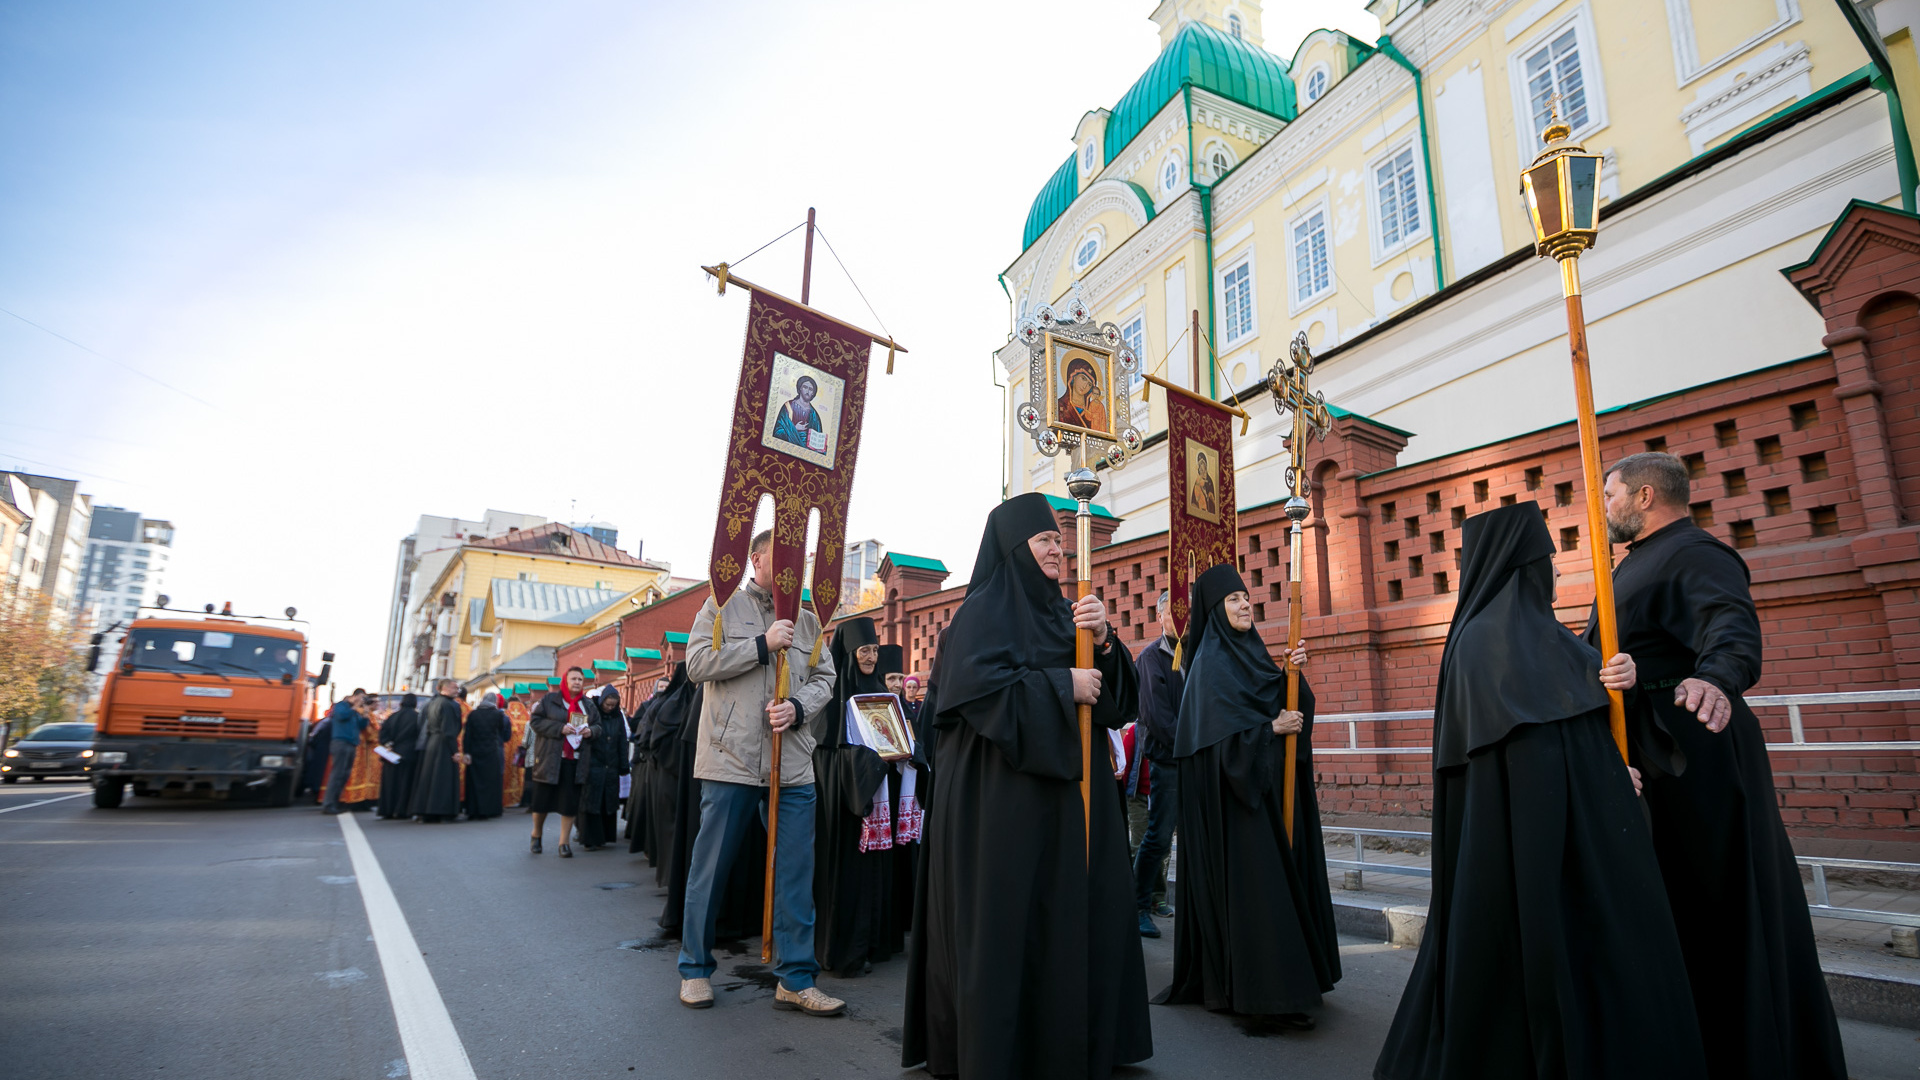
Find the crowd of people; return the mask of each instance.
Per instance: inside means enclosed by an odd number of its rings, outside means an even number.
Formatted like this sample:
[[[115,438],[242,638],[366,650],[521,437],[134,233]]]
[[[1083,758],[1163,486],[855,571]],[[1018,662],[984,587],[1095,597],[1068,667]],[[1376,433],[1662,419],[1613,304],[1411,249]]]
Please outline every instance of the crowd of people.
[[[691,626],[686,656],[629,716],[611,687],[588,692],[578,668],[535,704],[487,702],[462,719],[453,687],[368,731],[362,694],[338,705],[317,734],[352,778],[323,785],[329,811],[376,790],[381,816],[429,821],[499,813],[502,751],[524,759],[533,854],[542,854],[546,817],[561,815],[560,856],[613,843],[624,812],[627,850],[646,855],[668,896],[659,925],[680,940],[678,1001],[712,1008],[715,941],[756,936],[771,897],[776,1008],[829,1017],[846,1006],[815,983],[906,958],[902,1064],[948,1078],[1096,1078],[1153,1055],[1151,1005],[1204,1007],[1303,1031],[1343,976],[1314,785],[1314,713],[1336,693],[1311,687],[1304,641],[1271,650],[1235,565],[1207,567],[1194,581],[1186,633],[1177,637],[1159,596],[1160,635],[1134,656],[1120,641],[1097,594],[1072,603],[1058,519],[1042,495],[1022,495],[990,513],[967,590],[923,683],[866,617],[843,620],[829,636],[811,612],[776,618],[766,533],[751,542],[751,577],[720,606],[709,599]],[[1845,1078],[1844,1056],[1757,721],[1740,696],[1760,679],[1761,635],[1742,559],[1691,522],[1686,464],[1651,452],[1615,463],[1606,480],[1608,531],[1628,548],[1615,573],[1622,651],[1607,658],[1555,615],[1555,546],[1535,503],[1504,506],[1465,521],[1458,598],[1439,668],[1433,738],[1433,889],[1424,938],[1374,1073],[1385,1080],[1463,1077]],[[1141,942],[1172,920],[1172,979],[1150,987]],[[767,814],[776,733],[780,738],[776,855],[767,888]],[[1082,787],[1081,708],[1097,729],[1093,783]],[[1626,758],[1609,731],[1610,690],[1629,706]],[[374,788],[361,783],[362,750],[389,747]],[[1290,735],[1298,783],[1289,809],[1283,779]],[[1094,640],[1092,666],[1075,662],[1078,633]],[[1167,865],[1176,829],[1181,840],[1171,895]],[[1298,672],[1298,708],[1288,708],[1288,667]],[[905,733],[872,717],[894,706]],[[506,768],[505,805],[514,805],[516,768]]]

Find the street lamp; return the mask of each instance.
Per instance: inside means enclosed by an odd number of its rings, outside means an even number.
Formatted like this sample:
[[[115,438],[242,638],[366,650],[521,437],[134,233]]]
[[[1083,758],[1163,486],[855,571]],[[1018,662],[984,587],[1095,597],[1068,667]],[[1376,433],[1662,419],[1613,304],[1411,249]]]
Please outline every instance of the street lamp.
[[[1594,580],[1599,641],[1603,659],[1618,653],[1617,619],[1613,591],[1611,549],[1605,514],[1597,429],[1578,264],[1579,255],[1597,241],[1600,157],[1570,141],[1571,129],[1555,117],[1542,134],[1544,149],[1522,175],[1522,188],[1535,236],[1537,255],[1558,260],[1566,308],[1587,511],[1589,543]],[[1620,692],[1609,691],[1611,734],[1623,760],[1627,757],[1624,700]]]

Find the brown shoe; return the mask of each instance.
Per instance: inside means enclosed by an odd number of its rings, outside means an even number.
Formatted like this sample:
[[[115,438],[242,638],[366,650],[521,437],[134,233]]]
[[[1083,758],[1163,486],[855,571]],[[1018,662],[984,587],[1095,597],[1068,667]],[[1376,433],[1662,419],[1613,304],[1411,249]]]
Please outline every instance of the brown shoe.
[[[680,1003],[689,1008],[702,1009],[713,1007],[714,999],[710,981],[707,977],[682,980],[679,996]]]
[[[810,987],[797,993],[789,990],[782,984],[778,984],[773,1004],[775,1008],[799,1011],[815,1016],[836,1016],[844,1013],[846,1006],[844,1001],[827,995],[816,987]]]

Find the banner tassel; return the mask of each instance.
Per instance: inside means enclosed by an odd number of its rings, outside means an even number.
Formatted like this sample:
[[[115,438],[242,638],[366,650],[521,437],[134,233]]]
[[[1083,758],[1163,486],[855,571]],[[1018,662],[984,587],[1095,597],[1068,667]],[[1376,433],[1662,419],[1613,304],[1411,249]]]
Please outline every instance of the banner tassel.
[[[721,608],[716,607],[712,630],[712,647],[716,650],[722,649],[723,638]]]
[[[809,664],[810,669],[817,668],[820,662],[822,646],[825,636],[824,626],[816,634],[810,655]]]
[[[1183,640],[1177,640],[1173,654],[1173,659],[1172,666],[1173,670],[1178,671],[1182,669]]]

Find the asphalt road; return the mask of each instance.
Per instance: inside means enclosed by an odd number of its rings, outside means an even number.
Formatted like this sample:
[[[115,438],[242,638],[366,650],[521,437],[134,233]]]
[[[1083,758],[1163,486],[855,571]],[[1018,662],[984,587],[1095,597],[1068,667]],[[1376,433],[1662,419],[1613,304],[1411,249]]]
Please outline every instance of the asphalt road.
[[[390,947],[395,919],[373,924],[341,823],[308,806],[285,809],[130,798],[119,811],[95,811],[80,784],[42,783],[0,787],[0,1073],[10,1078],[169,1076],[349,1080],[433,1075],[435,1060],[404,1050],[395,1015],[425,1016],[417,993],[391,993],[373,931]],[[850,1001],[847,1018],[819,1019],[771,1009],[771,981],[753,949],[720,956],[716,1008],[695,1013],[677,1005],[676,945],[653,932],[662,897],[643,858],[611,850],[558,860],[551,825],[545,857],[526,854],[526,818],[514,811],[500,821],[425,825],[356,817],[476,1078],[549,1078],[924,1077],[898,1068],[904,958],[857,980],[821,979],[823,988]],[[1308,1034],[1273,1034],[1196,1007],[1152,1008],[1156,1057],[1120,1077],[1367,1077],[1414,957],[1411,951],[1353,940],[1343,946],[1345,975]],[[1842,1021],[1854,1077],[1920,1077],[1920,1032]],[[1145,943],[1150,988],[1170,978],[1171,936]]]

